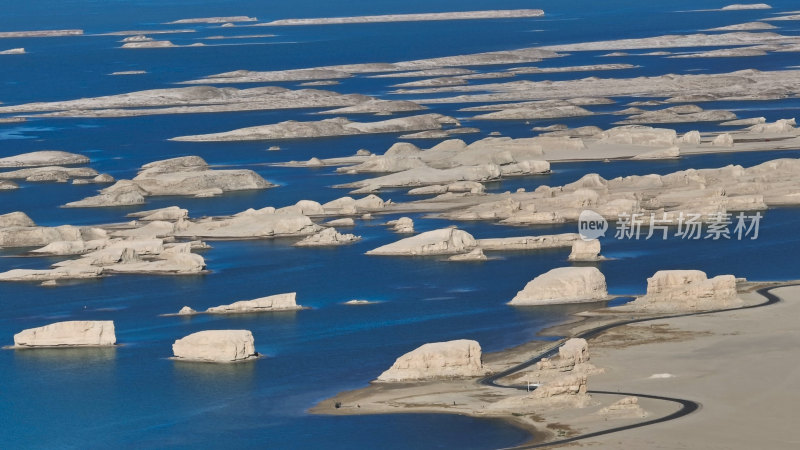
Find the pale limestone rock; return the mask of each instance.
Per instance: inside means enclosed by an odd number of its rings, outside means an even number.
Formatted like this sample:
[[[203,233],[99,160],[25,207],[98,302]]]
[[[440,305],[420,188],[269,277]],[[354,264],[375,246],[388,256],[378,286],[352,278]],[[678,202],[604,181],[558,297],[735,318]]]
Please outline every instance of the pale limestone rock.
[[[322,228],[313,223],[310,218],[304,215],[293,213],[278,213],[272,208],[265,208],[261,210],[247,210],[227,218],[221,218],[203,219],[186,224],[185,228],[178,230],[174,233],[175,237],[221,239],[251,239],[310,235],[317,232]]]
[[[789,119],[780,119],[773,123],[763,123],[752,125],[748,130],[752,133],[773,133],[777,134],[782,133],[791,133],[795,130],[796,124],[796,120],[793,118]]]
[[[466,253],[477,247],[477,241],[467,232],[453,228],[446,228],[426,232],[368,251],[368,255],[420,256],[431,255],[448,255]]]
[[[307,237],[292,245],[300,247],[315,247],[336,246],[349,244],[357,241],[362,238],[353,234],[345,234],[339,233],[333,228],[326,228],[318,233]]]
[[[127,217],[135,217],[142,221],[175,221],[188,218],[188,210],[175,206],[169,206],[171,207],[161,208],[153,210],[140,211],[135,213],[128,214]]]
[[[116,344],[115,330],[113,321],[66,321],[51,324],[41,327],[24,330],[14,335],[14,345],[18,348],[49,347],[87,347],[112,346]]]
[[[188,306],[185,306],[181,308],[177,314],[178,315],[193,315],[197,313],[197,311]]]
[[[175,341],[172,347],[175,359],[191,361],[226,363],[246,360],[258,357],[254,347],[254,339],[252,333],[248,330],[208,330],[191,334]]]
[[[619,308],[626,310],[664,312],[706,310],[735,307],[741,305],[742,301],[738,296],[736,284],[736,278],[732,275],[722,275],[709,279],[704,272],[697,270],[663,270],[655,273],[648,281],[647,294]]]
[[[636,155],[631,159],[640,160],[663,159],[674,159],[680,157],[680,150],[678,146],[673,146],[668,148],[649,151]]]
[[[225,314],[248,313],[275,311],[293,311],[302,309],[303,307],[296,304],[296,292],[269,296],[251,300],[238,301],[228,305],[224,305],[208,308],[205,312],[215,314]]]
[[[724,133],[717,136],[712,140],[711,145],[717,147],[732,147],[734,144],[734,139],[729,133]]]
[[[699,131],[693,130],[686,133],[680,138],[678,140],[678,144],[699,145],[701,142],[701,136]]]
[[[425,344],[418,348],[398,358],[394,364],[376,379],[380,382],[392,382],[413,381],[442,378],[478,377],[488,373],[488,369],[483,366],[481,358],[481,348],[478,342],[471,340],[458,340]]]
[[[0,167],[4,168],[11,167],[31,167],[54,166],[85,164],[90,162],[89,158],[79,154],[58,151],[46,150],[27,153],[9,157],[0,158]]]
[[[477,248],[465,254],[459,254],[448,257],[448,261],[485,261],[488,259],[483,252],[482,248]]]
[[[337,219],[331,220],[325,223],[325,224],[330,226],[333,227],[354,227],[355,223],[354,219],[350,218],[340,218],[342,219]]]
[[[214,170],[209,168],[207,163],[202,158],[195,156],[187,156],[148,163],[142,166],[137,176],[130,180],[121,180],[100,191],[99,195],[68,203],[66,207],[100,207],[134,205],[144,203],[145,197],[170,195],[197,196],[219,195],[226,192],[265,189],[275,186],[251,170]]]
[[[669,129],[655,128],[637,125],[629,125],[612,128],[601,133],[597,136],[601,142],[617,144],[639,145],[661,147],[672,147],[676,142],[677,138],[676,131]]]
[[[17,227],[32,227],[36,226],[33,220],[28,217],[25,213],[19,211],[6,214],[0,215],[0,228]]]
[[[580,240],[580,236],[576,233],[564,233],[556,235],[526,236],[515,237],[478,239],[478,245],[485,251],[505,251],[528,250],[536,250],[569,247],[573,246],[575,242]]]
[[[593,267],[563,267],[551,270],[535,278],[508,303],[512,305],[536,305],[587,302],[605,300],[608,296],[605,278],[599,270]]]
[[[573,242],[571,252],[568,258],[571,261],[596,261],[604,258],[600,256],[601,246],[599,240],[595,239],[587,240],[580,239]]]
[[[408,217],[401,217],[401,218],[387,222],[387,225],[391,226],[393,231],[398,232],[396,233],[410,234],[414,233],[414,223],[412,219]]]

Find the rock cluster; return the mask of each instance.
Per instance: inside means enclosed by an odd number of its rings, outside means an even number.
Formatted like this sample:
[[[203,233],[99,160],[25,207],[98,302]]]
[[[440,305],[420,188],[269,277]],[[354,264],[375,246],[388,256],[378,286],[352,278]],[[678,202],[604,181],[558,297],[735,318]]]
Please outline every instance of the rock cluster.
[[[728,308],[741,305],[742,301],[738,296],[736,284],[736,278],[732,275],[721,275],[709,279],[704,272],[697,270],[663,270],[657,272],[647,280],[648,284],[646,295],[638,298],[620,308],[638,311],[655,312],[690,311]]]
[[[100,191],[99,195],[66,204],[67,207],[105,207],[143,204],[146,197],[153,196],[176,195],[202,197],[220,195],[226,192],[263,189],[275,186],[251,170],[212,170],[202,158],[195,156],[188,156],[153,162],[143,165],[138,175],[131,180],[121,180],[111,186]]]

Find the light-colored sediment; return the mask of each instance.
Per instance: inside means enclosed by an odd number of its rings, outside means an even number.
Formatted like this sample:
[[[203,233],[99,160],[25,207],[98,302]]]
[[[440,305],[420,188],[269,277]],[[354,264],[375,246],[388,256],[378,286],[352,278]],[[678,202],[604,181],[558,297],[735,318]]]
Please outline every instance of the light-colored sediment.
[[[116,344],[114,321],[66,321],[51,324],[36,328],[26,329],[14,335],[14,348],[61,347],[91,347],[112,346]]]
[[[591,267],[561,267],[549,271],[536,277],[525,286],[508,304],[513,305],[540,305],[570,303],[590,302],[608,299],[608,295],[605,278],[597,268]]]
[[[252,333],[248,330],[208,330],[191,334],[174,342],[172,347],[175,360],[186,361],[222,363],[238,362],[258,358],[254,345],[254,339]]]
[[[457,121],[451,117],[435,114],[426,114],[374,122],[354,122],[342,117],[317,121],[302,122],[288,121],[275,124],[243,128],[227,132],[177,137],[170,139],[174,141],[195,142],[268,140],[277,140],[300,139],[403,132],[441,129],[443,125],[450,124],[459,125]]]
[[[393,22],[405,22],[428,21],[484,19],[521,18],[542,17],[545,11],[538,9],[518,9],[516,10],[496,10],[468,11],[433,13],[399,14],[320,18],[283,19],[260,24],[266,26],[324,25],[335,24],[378,23]]]

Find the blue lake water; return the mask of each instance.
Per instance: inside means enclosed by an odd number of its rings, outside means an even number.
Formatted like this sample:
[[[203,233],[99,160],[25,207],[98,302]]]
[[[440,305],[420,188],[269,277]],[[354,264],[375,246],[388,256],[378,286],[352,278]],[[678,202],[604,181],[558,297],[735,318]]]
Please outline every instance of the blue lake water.
[[[504,304],[534,276],[566,263],[568,250],[506,253],[484,263],[449,263],[437,258],[368,258],[363,252],[398,239],[381,224],[390,217],[358,222],[353,232],[365,238],[354,245],[335,249],[297,249],[287,240],[213,243],[203,254],[211,273],[192,277],[117,276],[48,289],[32,284],[0,284],[0,344],[11,343],[14,332],[60,320],[115,320],[119,348],[98,350],[0,351],[0,448],[97,448],[120,447],[241,448],[498,448],[522,443],[529,435],[503,422],[445,415],[402,415],[347,417],[309,416],[305,410],[338,392],[364,386],[402,354],[426,342],[465,338],[478,340],[486,351],[496,351],[534,339],[540,330],[584,309],[585,305],[514,309]],[[129,51],[120,49],[117,35],[32,39],[0,39],[0,49],[26,47],[27,56],[0,56],[0,101],[10,104],[78,98],[173,86],[177,82],[237,69],[272,70],[360,62],[395,61],[561,43],[697,32],[707,28],[762,19],[776,11],[797,9],[790,0],[772,1],[773,11],[677,12],[683,10],[722,7],[722,1],[643,2],[618,0],[603,2],[443,1],[241,1],[49,0],[5,5],[0,31],[81,27],[91,34],[131,29],[177,28],[160,23],[188,17],[250,15],[262,19],[483,9],[542,8],[548,13],[544,18],[304,27],[219,29],[200,25],[197,32],[165,37],[178,44],[189,44],[210,35],[275,33],[277,37],[247,40],[255,45]],[[330,186],[359,178],[324,170],[273,168],[265,163],[349,155],[363,147],[381,153],[398,139],[393,135],[282,142],[280,152],[266,152],[269,143],[180,143],[165,139],[288,120],[317,120],[311,111],[300,110],[101,119],[33,119],[23,124],[0,124],[0,157],[49,148],[87,154],[94,169],[129,179],[143,163],[183,155],[199,155],[215,165],[253,168],[279,188],[207,199],[156,198],[143,207],[65,210],[57,206],[94,194],[97,186],[21,182],[21,190],[0,193],[0,214],[21,210],[43,225],[121,222],[132,211],[174,205],[188,208],[193,216],[235,213],[251,207],[284,206],[305,198],[324,202],[347,194]],[[690,268],[760,280],[797,279],[798,209],[780,208],[765,212],[757,241],[626,240],[603,239],[604,254],[614,259],[599,263],[613,295],[643,293],[647,277],[659,269]],[[782,157],[800,158],[800,151],[689,156],[670,162],[631,161],[555,163],[551,175],[506,180],[486,186],[494,192],[568,183],[592,171],[607,178],[736,164],[747,166]],[[642,65],[633,70],[519,76],[529,80],[642,76],[703,70],[708,73],[754,68],[771,71],[796,64],[795,53],[750,58],[675,59],[647,56],[597,58],[602,52],[579,52],[533,65],[558,66],[624,62]],[[201,329],[251,329],[263,358],[252,363],[222,367],[168,361],[172,341]],[[194,318],[158,317],[187,305],[200,309],[244,299],[297,290],[298,302],[313,309],[292,313]],[[530,127],[558,122],[607,127],[620,116],[602,115],[561,121],[480,123],[481,133],[464,137],[471,142],[495,130],[512,137],[531,136]],[[797,115],[798,100],[702,104],[737,110],[742,117],[764,116],[771,120]],[[481,223],[457,224],[478,238],[575,231],[575,225],[512,227]],[[392,98],[390,85],[408,80],[354,77],[328,89]],[[19,249],[0,251],[0,270],[46,267],[56,260],[18,257]],[[451,225],[448,221],[413,215],[419,232]],[[437,105],[432,110],[464,119],[460,105]],[[675,129],[718,130],[717,124],[680,124]],[[357,307],[340,304],[351,299],[378,300],[379,304]],[[109,72],[147,69],[147,75],[110,77]],[[784,21],[779,32],[796,36],[799,24]],[[384,199],[409,200],[401,191],[381,195]],[[609,112],[620,105],[587,108]]]

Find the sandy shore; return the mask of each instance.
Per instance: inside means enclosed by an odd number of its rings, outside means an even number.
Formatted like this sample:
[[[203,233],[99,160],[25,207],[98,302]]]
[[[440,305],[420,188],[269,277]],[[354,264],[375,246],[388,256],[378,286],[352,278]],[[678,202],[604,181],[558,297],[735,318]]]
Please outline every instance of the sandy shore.
[[[573,336],[590,329],[624,320],[649,317],[653,320],[614,327],[590,338],[591,363],[605,372],[588,377],[592,403],[586,408],[549,408],[534,412],[494,407],[499,401],[525,392],[500,386],[524,386],[526,368],[497,381],[498,386],[485,385],[474,379],[448,380],[419,383],[372,384],[366,388],[342,393],[315,406],[310,413],[339,415],[401,413],[446,413],[501,418],[532,433],[533,439],[524,445],[541,444],[658,419],[681,410],[680,403],[643,396],[664,397],[698,403],[700,408],[688,415],[674,420],[578,440],[575,445],[592,445],[604,448],[717,448],[722,449],[793,448],[800,439],[800,431],[793,431],[788,424],[798,395],[791,388],[797,372],[793,359],[800,343],[795,319],[800,313],[800,287],[776,287],[772,292],[782,301],[762,307],[671,318],[620,314],[612,309],[601,309],[577,315],[569,322],[544,331],[545,335]],[[484,363],[497,373],[530,359],[558,343],[534,341],[505,351],[484,355]],[[648,413],[646,418],[609,417],[599,411],[629,394],[639,395],[639,405]],[[767,301],[756,289],[778,285],[749,283],[741,288],[746,305],[757,305]]]

